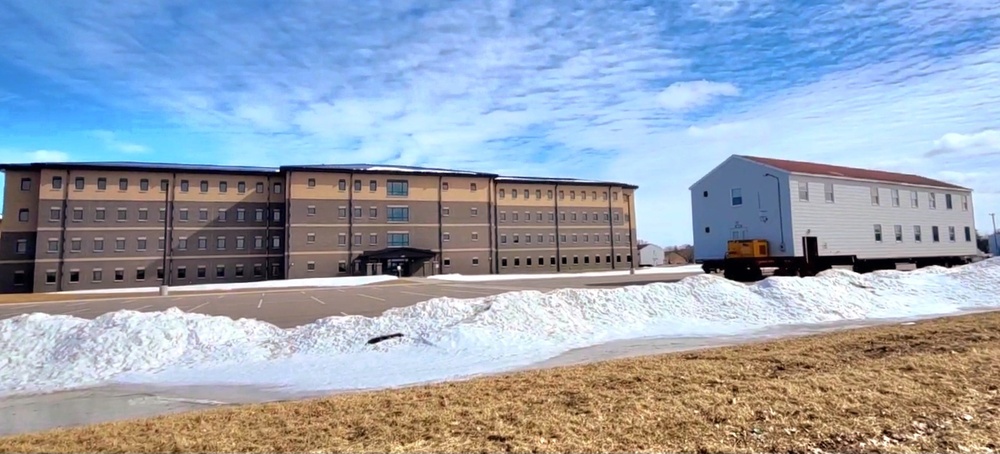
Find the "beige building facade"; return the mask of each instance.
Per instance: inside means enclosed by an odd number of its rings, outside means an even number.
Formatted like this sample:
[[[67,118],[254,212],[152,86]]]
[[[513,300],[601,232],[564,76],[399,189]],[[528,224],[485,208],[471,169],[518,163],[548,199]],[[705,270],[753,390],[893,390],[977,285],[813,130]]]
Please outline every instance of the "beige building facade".
[[[3,165],[6,178],[0,251],[0,292],[47,292],[341,276],[383,274],[399,275],[544,273],[628,269],[635,254],[634,185],[615,183],[516,177],[441,169],[361,165],[293,166],[274,168],[142,164],[138,163],[52,163]]]

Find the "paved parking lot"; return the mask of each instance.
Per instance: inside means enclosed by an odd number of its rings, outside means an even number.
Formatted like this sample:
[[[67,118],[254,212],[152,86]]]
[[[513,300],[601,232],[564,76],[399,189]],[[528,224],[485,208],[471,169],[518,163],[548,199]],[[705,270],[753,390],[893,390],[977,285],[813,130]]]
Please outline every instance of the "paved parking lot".
[[[0,305],[0,319],[24,313],[41,312],[91,318],[116,310],[158,311],[176,307],[185,311],[236,318],[251,318],[266,321],[281,327],[290,327],[308,323],[320,318],[336,315],[355,315],[376,316],[390,308],[407,306],[436,297],[477,298],[517,290],[532,290],[547,291],[562,288],[608,288],[659,282],[672,282],[697,273],[679,273],[675,274],[644,274],[604,277],[572,277],[553,279],[530,279],[510,281],[458,282],[423,279],[405,279],[356,287],[228,291],[209,294],[186,295],[179,292],[169,296],[123,297],[62,302],[11,304]]]

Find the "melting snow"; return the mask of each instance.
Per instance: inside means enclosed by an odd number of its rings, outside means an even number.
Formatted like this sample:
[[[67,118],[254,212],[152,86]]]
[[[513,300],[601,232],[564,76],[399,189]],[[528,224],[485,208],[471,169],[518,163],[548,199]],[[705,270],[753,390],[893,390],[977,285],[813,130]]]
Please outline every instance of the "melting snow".
[[[170,287],[170,292],[210,291],[288,288],[323,287],[341,287],[365,285],[397,279],[397,277],[389,275],[377,275],[374,276],[334,277],[294,279],[286,279],[237,283],[203,284],[187,285]],[[93,290],[64,291],[60,293],[67,294],[86,294],[98,293],[102,294],[158,292],[160,287],[141,287],[137,288],[105,289]]]
[[[600,277],[629,275],[630,270],[615,270],[613,271],[581,272],[577,273],[527,274],[472,275],[450,274],[434,275],[426,278],[430,279],[452,281],[474,282],[534,279],[568,279],[580,277]],[[699,273],[703,272],[700,265],[685,265],[683,266],[639,268],[634,271],[638,275],[657,274],[668,274]]]
[[[713,275],[697,275],[672,284],[656,284],[609,289],[563,289],[550,292],[522,291],[475,299],[438,298],[372,318],[357,316],[331,317],[285,331],[265,322],[186,313],[177,309],[148,313],[120,311],[89,320],[63,315],[27,314],[0,321],[0,393],[50,391],[113,381],[166,384],[239,384],[286,387],[292,390],[315,391],[387,387],[497,372],[538,362],[575,348],[636,337],[733,334],[777,325],[944,314],[967,308],[994,308],[1000,306],[995,287],[1000,280],[1000,258],[952,269],[930,268],[909,272],[883,271],[862,275],[834,269],[813,278],[776,277],[748,286]],[[374,345],[365,344],[370,337],[398,332],[406,336]]]

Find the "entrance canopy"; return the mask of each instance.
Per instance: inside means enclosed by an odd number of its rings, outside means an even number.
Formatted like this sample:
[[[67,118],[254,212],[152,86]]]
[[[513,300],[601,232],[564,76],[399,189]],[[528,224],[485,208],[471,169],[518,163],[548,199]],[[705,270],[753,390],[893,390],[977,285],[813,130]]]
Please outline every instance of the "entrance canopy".
[[[387,248],[379,250],[363,252],[356,260],[363,261],[403,260],[427,260],[435,257],[437,254],[430,250],[407,247],[397,247],[393,248]]]

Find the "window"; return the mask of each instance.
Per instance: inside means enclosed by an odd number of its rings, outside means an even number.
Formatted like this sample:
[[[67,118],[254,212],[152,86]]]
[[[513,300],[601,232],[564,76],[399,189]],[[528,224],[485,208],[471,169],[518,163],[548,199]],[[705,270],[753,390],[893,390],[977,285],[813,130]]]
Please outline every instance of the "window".
[[[972,237],[971,228],[967,226],[965,227],[964,228],[964,234],[965,240],[966,242],[970,242],[972,241]]]
[[[500,198],[505,198],[505,189],[499,189],[498,196]]]
[[[809,201],[809,187],[808,182],[798,181],[798,195],[800,201]]]
[[[243,236],[237,236],[236,239],[236,249],[239,250],[244,250],[246,246],[245,243],[245,237]]]
[[[450,214],[450,208],[448,207],[443,207],[442,210],[442,216],[449,216]]]
[[[911,208],[917,208],[919,205],[918,199],[919,201],[918,192],[916,191],[910,191],[910,202]]]
[[[281,249],[281,237],[276,235],[272,237],[272,241],[271,245],[272,249],[276,250]]]
[[[442,241],[450,241],[450,233],[448,232],[443,232],[442,235]]]
[[[82,240],[79,238],[73,238],[71,241],[71,251],[74,252],[80,252],[82,249]]]
[[[148,219],[148,209],[144,208],[140,208],[138,212],[138,220],[141,221],[147,221]]]
[[[207,222],[208,220],[208,212],[207,208],[200,208],[199,211],[199,221],[202,221]]]
[[[219,184],[219,192],[222,193],[227,193],[228,191],[228,183],[225,181],[220,181]]]
[[[472,231],[471,236],[472,241],[477,241],[479,240],[479,236],[478,232],[473,232]]]
[[[374,233],[373,233],[369,235],[369,244],[373,246],[377,245],[378,243],[378,235]]]
[[[25,239],[18,239],[16,243],[16,253],[21,254],[26,254],[28,249],[27,244],[27,240]]]
[[[361,207],[354,207],[354,211],[353,209],[355,219],[356,218],[361,218],[363,215],[363,208]]]
[[[917,225],[913,226],[914,242],[920,242],[922,241],[922,237],[921,226]]]
[[[115,243],[115,250],[118,251],[124,251],[125,249],[125,238],[116,238]]]
[[[106,218],[106,209],[104,208],[97,208],[95,211],[95,220],[98,221],[104,221]]]
[[[408,196],[408,181],[404,180],[388,180],[386,185],[387,187],[387,195],[390,196],[403,197]]]
[[[200,182],[200,186],[199,188],[201,193],[207,193],[209,189],[209,182],[206,180],[201,180]]]
[[[220,265],[216,265],[216,277],[220,278],[225,277],[226,273],[225,272],[225,265],[219,264]]]
[[[20,222],[28,222],[29,220],[29,210],[27,209],[19,209],[18,216],[19,223]]]
[[[898,242],[902,242],[903,240],[903,235],[902,226],[900,225],[894,225],[894,231],[895,241]]]
[[[103,277],[103,273],[101,269],[94,269],[92,272],[92,281],[94,282],[98,282],[102,281]]]
[[[78,190],[83,190],[85,187],[85,178],[83,177],[76,177],[74,181],[75,189]]]
[[[353,243],[357,246],[361,246],[363,243],[363,235],[360,233],[355,233]]]
[[[347,181],[344,179],[340,179],[338,182],[338,190],[341,191],[346,191],[347,189]]]
[[[932,226],[932,241],[935,242],[939,242],[940,240],[939,234],[939,230],[938,226]]]
[[[181,208],[179,212],[179,219],[182,221],[188,221],[189,219],[189,212],[187,208]]]
[[[307,183],[307,187],[309,188],[313,188],[316,186],[316,182],[315,178],[308,178]]]
[[[370,180],[369,183],[369,189],[372,193],[373,192],[377,191],[377,186],[378,188],[377,181],[375,180]]]
[[[53,270],[47,270],[46,273],[46,284],[54,284],[56,281],[56,272]]]
[[[157,267],[156,272],[156,279],[158,280],[162,280],[164,277],[164,271],[162,267]]]
[[[307,262],[307,271],[315,271],[315,262],[311,261]]]
[[[507,267],[508,265],[507,257],[506,259],[505,257],[501,259],[501,266],[503,267]]]
[[[61,220],[62,215],[62,212],[60,208],[50,208],[50,221],[57,221]]]
[[[168,191],[169,187],[169,181],[166,179],[161,179],[160,184],[160,192],[164,192]]]
[[[71,270],[70,273],[69,278],[69,282],[72,283],[78,283],[80,280],[80,274],[79,270]]]
[[[338,262],[338,271],[342,273],[346,273],[347,271],[347,265],[345,261],[342,261]]]
[[[137,250],[140,251],[145,251],[147,248],[147,239],[145,238],[138,238],[137,241]]]
[[[358,192],[362,190],[362,181],[360,180],[354,180],[354,188],[353,188],[355,192]]]
[[[953,208],[952,194],[945,194],[945,199],[946,209],[948,210],[952,210]]]
[[[283,187],[281,183],[277,183],[277,182],[273,184],[273,191],[275,194],[279,194],[282,193]]]
[[[149,180],[145,178],[141,179],[140,180],[140,191],[144,192],[149,190]]]
[[[104,177],[99,177],[97,181],[97,189],[102,191],[107,189],[107,179]]]
[[[264,193],[264,189],[265,187],[263,182],[257,182],[255,186],[255,192],[258,193]]]
[[[217,220],[220,222],[225,222],[227,219],[227,213],[226,209],[221,209],[220,207],[217,212]]]
[[[743,202],[742,193],[741,188],[732,188],[731,191],[731,206],[741,206]]]
[[[255,221],[259,222],[263,222],[264,220],[264,210],[259,208],[255,210]]]
[[[245,208],[237,208],[236,214],[236,218],[238,222],[244,222],[246,218],[245,212]]]
[[[891,189],[891,202],[893,207],[899,207],[900,205],[900,199],[899,190],[897,189]]]
[[[477,257],[473,257],[472,260],[472,265],[474,266],[478,266],[479,264],[479,258]]]
[[[117,220],[120,221],[126,221],[128,217],[127,214],[127,209],[125,208],[118,208],[117,211]]]
[[[950,226],[948,227],[949,241],[951,242],[955,242],[956,240],[956,230],[954,226]]]
[[[53,176],[52,179],[52,189],[62,189],[63,183],[62,177],[60,176]]]
[[[205,266],[198,266],[197,269],[197,277],[202,279],[206,277],[207,275],[207,270]]]
[[[120,268],[116,268],[118,269],[115,269],[114,281],[116,282],[120,282],[124,281],[124,269]]]
[[[405,247],[409,246],[409,233],[387,233],[387,247]]]
[[[129,182],[128,178],[120,178],[119,181],[119,190],[123,191],[127,191]]]
[[[341,218],[346,218],[347,216],[347,208],[345,207],[339,207],[338,210],[338,217]]]
[[[278,222],[281,220],[281,210],[276,208],[272,210],[272,217],[273,221]]]
[[[222,236],[217,236],[216,246],[217,250],[225,250],[226,246],[226,237]]]
[[[83,221],[84,217],[84,213],[82,208],[74,208],[73,213],[73,219],[76,223],[77,222]]]
[[[928,194],[928,205],[930,209],[936,209],[936,194],[932,192]]]
[[[20,186],[22,191],[30,191],[31,189],[31,179],[29,178],[22,178],[21,180],[21,184]]]
[[[878,242],[882,242],[882,229],[880,224],[874,224],[874,233],[875,241]]]
[[[207,238],[205,237],[199,237],[197,241],[197,245],[198,249],[203,250],[207,249]]]
[[[57,252],[59,249],[59,241],[55,239],[49,239],[48,242],[48,252]]]
[[[377,218],[378,216],[378,211],[377,207],[370,207],[369,210],[369,217],[372,218]]]
[[[180,266],[177,270],[177,277],[180,279],[185,279],[186,277],[186,267]]]
[[[238,277],[243,277],[244,275],[244,265],[240,264],[236,264],[238,265],[235,265],[235,276]]]
[[[874,207],[880,205],[879,187],[873,187],[870,189],[871,203]]]
[[[243,181],[239,181],[237,185],[238,193],[243,195],[246,191],[246,183]]]
[[[969,207],[969,203],[968,196],[966,195],[962,195],[961,197],[961,201],[962,211],[968,211]]]
[[[103,252],[104,250],[104,242],[103,238],[95,238],[93,248],[95,252]]]
[[[189,181],[187,180],[181,180],[181,182],[180,186],[181,192],[185,192],[185,193],[189,191]]]
[[[143,268],[139,268],[137,269],[136,270],[136,276],[135,278],[137,281],[141,281],[145,279],[145,269]]]
[[[157,243],[157,250],[161,251],[164,250],[165,246],[165,240],[163,237],[159,237]]]
[[[387,207],[387,222],[409,222],[409,207],[393,207],[389,206],[391,207]]]
[[[470,191],[474,192],[477,191],[477,185],[475,182],[471,182],[473,183],[470,183]]]

